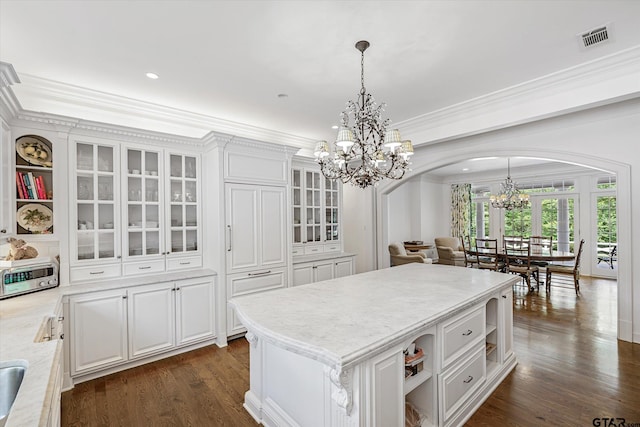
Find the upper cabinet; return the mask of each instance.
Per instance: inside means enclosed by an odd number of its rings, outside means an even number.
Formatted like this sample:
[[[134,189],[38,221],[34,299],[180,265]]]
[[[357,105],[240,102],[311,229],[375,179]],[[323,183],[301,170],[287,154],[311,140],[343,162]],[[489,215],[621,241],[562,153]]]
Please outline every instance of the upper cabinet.
[[[200,158],[198,154],[177,153],[157,147],[128,145],[90,137],[78,137],[71,146],[71,235],[71,281],[83,280],[158,272],[202,266],[202,259],[199,244],[201,240],[199,195],[200,191]]]
[[[307,255],[316,253],[338,251],[342,250],[341,239],[341,187],[338,181],[326,179],[317,168],[294,167],[292,171],[291,195],[292,207],[293,255]]]

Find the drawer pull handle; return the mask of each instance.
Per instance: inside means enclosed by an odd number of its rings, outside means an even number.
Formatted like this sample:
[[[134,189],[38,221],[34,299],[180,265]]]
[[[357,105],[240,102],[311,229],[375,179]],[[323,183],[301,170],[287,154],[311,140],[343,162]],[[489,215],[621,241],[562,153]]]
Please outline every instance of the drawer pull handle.
[[[104,274],[104,271],[98,271],[96,272],[91,272],[88,274],[92,275],[95,275]]]
[[[188,261],[190,262],[181,262],[178,264],[183,265],[188,265],[192,262]]]
[[[472,334],[473,332],[473,331],[469,329],[465,332],[461,334],[464,336],[468,336]]]
[[[469,383],[473,380],[473,376],[469,376],[466,380],[463,380],[463,384],[464,383],[468,384]]]
[[[271,273],[271,270],[269,270],[267,271],[255,273],[248,273],[248,276],[258,276],[267,274]]]
[[[140,270],[144,270],[149,269],[152,267],[150,266],[141,266],[137,268]]]
[[[506,299],[508,297],[505,295],[501,295],[503,296],[501,297]]]

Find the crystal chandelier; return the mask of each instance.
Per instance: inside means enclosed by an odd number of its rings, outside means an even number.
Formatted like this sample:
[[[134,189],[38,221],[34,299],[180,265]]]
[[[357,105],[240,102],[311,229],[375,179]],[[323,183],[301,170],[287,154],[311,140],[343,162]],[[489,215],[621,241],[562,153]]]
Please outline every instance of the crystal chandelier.
[[[356,102],[351,100],[347,102],[346,109],[341,114],[341,124],[332,154],[326,141],[320,141],[317,145],[314,153],[324,176],[329,179],[335,180],[339,179],[344,183],[349,182],[353,185],[362,188],[372,185],[385,178],[400,180],[410,166],[409,158],[413,153],[413,147],[410,140],[401,140],[398,129],[387,130],[389,119],[381,119],[385,104],[377,105],[372,96],[366,92],[364,84],[364,51],[371,45],[366,41],[358,41],[355,46],[361,53],[361,89]],[[353,126],[349,125],[350,117],[353,121]]]
[[[529,195],[521,192],[517,187],[516,183],[511,180],[510,173],[510,160],[508,157],[508,171],[506,180],[500,184],[500,192],[496,195],[491,195],[490,198],[491,207],[509,210],[516,209],[520,209],[528,206],[529,202]]]

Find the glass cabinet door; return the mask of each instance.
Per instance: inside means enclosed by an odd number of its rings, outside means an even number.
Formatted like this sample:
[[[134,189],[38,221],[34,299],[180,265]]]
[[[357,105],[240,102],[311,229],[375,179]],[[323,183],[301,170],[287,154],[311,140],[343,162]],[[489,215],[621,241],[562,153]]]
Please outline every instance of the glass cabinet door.
[[[198,202],[199,187],[198,183],[199,171],[197,157],[174,154],[170,154],[168,160],[169,177],[168,182],[168,193],[170,200],[168,206],[169,228],[169,253],[185,253],[198,251],[198,227],[199,223]]]
[[[305,174],[305,179],[306,223],[306,242],[321,242],[321,203],[320,172],[306,171]]]
[[[117,155],[115,147],[83,142],[76,144],[76,156],[75,163],[76,177],[75,190],[76,210],[75,214],[76,224],[76,260],[111,260],[119,258],[118,247],[118,237],[115,231],[117,227],[116,202],[117,177],[115,169]]]
[[[338,241],[340,237],[339,234],[339,193],[338,180],[325,179],[325,238],[327,242]]]
[[[303,233],[302,224],[303,219],[302,216],[303,212],[302,201],[302,171],[297,169],[293,169],[292,182],[292,205],[293,213],[292,211],[293,219],[293,243],[295,244],[303,242],[302,231]]]
[[[126,180],[125,184],[126,198],[126,206],[123,221],[126,227],[125,240],[125,257],[130,258],[161,254],[162,243],[160,197],[161,192],[160,179],[161,169],[160,171],[161,156],[160,152],[131,148],[127,148],[123,164],[126,168]]]

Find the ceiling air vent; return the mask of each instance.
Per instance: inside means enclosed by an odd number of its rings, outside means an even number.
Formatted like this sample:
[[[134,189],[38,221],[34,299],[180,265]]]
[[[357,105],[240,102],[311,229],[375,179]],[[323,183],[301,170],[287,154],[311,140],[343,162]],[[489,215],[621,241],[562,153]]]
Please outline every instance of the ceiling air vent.
[[[582,41],[583,47],[587,48],[606,41],[609,40],[609,33],[606,25],[598,28],[585,33],[580,36]]]

